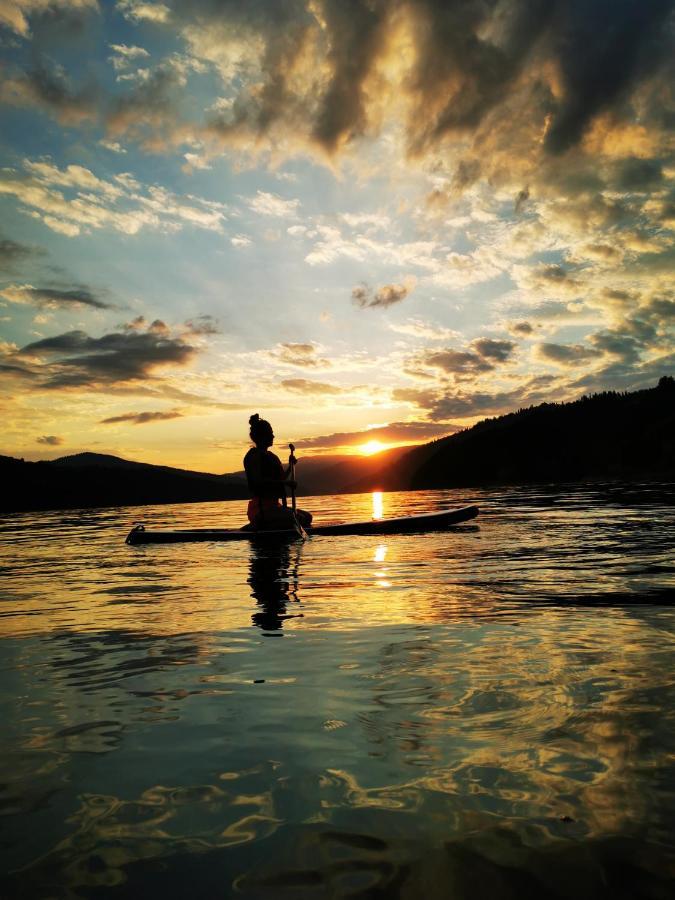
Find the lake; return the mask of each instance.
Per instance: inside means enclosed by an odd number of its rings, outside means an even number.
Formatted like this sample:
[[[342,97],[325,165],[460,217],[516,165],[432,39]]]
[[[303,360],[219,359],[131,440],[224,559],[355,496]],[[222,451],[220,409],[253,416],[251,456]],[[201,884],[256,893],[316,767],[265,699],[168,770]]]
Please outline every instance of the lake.
[[[0,811],[2,818],[0,896],[4,898],[449,898],[666,898],[675,874],[675,508],[673,486],[606,484],[302,498],[317,522],[369,517],[380,502],[385,516],[478,503],[479,519],[441,534],[315,538],[274,548],[231,543],[125,546],[124,537],[135,521],[158,527],[234,527],[246,521],[244,502],[13,514],[1,516],[0,653]]]

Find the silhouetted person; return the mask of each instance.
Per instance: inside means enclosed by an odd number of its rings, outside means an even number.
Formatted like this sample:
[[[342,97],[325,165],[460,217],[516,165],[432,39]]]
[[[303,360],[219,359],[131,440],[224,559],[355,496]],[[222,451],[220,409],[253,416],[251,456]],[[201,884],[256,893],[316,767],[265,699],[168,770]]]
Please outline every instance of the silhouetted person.
[[[259,529],[288,529],[294,527],[292,515],[286,504],[286,488],[295,488],[297,483],[289,480],[290,467],[285,471],[279,458],[269,450],[275,440],[271,424],[254,413],[249,419],[251,439],[255,445],[245,454],[244,463],[251,499],[248,506],[247,514],[251,527]],[[303,527],[307,527],[313,518],[309,512],[298,509],[296,513],[298,520]]]

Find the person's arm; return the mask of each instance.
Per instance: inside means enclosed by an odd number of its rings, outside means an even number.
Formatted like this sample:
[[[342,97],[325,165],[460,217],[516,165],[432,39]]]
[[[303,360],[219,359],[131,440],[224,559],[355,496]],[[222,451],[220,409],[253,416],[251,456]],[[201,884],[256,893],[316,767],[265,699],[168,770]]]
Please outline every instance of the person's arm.
[[[245,458],[244,464],[250,490],[256,494],[262,488],[278,490],[280,497],[285,497],[285,487],[292,485],[288,480],[288,471],[284,472],[283,466],[277,457],[279,478],[263,477],[261,459],[259,453],[252,453]]]

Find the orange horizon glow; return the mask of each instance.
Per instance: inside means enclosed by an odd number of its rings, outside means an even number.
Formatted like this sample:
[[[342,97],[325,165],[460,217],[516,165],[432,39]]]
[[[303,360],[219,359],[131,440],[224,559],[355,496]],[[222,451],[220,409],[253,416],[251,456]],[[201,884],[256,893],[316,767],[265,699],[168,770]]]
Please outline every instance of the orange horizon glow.
[[[387,449],[387,445],[378,440],[373,439],[360,446],[358,451],[365,456],[370,456],[383,451],[383,450]]]

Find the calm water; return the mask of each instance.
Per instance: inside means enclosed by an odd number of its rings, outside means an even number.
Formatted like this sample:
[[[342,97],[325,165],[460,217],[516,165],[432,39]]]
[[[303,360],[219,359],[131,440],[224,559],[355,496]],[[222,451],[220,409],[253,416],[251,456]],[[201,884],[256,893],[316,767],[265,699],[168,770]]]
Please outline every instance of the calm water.
[[[627,487],[384,494],[385,516],[478,502],[480,519],[444,534],[318,538],[280,548],[256,548],[247,543],[127,547],[122,540],[135,520],[158,526],[238,525],[245,520],[243,502],[11,515],[0,518],[0,691],[2,731],[0,750],[0,897],[51,898],[268,898],[667,898],[675,875],[675,568],[673,487]],[[306,499],[317,520],[363,518],[372,514],[372,495]]]

